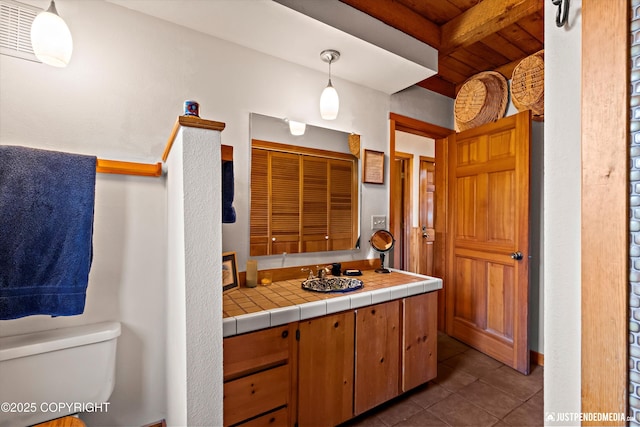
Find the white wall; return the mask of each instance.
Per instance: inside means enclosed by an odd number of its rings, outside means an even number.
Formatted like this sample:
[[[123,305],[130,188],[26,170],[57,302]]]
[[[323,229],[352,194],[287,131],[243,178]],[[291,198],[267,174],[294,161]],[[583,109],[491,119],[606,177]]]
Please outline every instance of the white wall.
[[[201,117],[227,123],[221,142],[234,146],[236,160],[236,198],[237,224],[223,225],[224,250],[237,250],[239,265],[244,266],[248,249],[249,115],[250,111],[277,117],[296,117],[315,125],[361,134],[362,147],[388,152],[388,119],[390,96],[355,84],[333,79],[341,98],[341,111],[337,121],[325,122],[318,116],[318,98],[326,83],[326,75],[101,1],[60,0],[56,6],[70,27],[74,38],[74,53],[69,67],[61,69],[0,55],[0,144],[12,144],[96,155],[105,159],[158,162],[176,117],[181,114],[184,99],[199,100]],[[167,210],[166,179],[98,175],[94,237],[94,262],[90,277],[86,311],[82,316],[54,319],[42,316],[5,321],[0,325],[1,336],[43,329],[109,320],[122,321],[123,332],[118,344],[116,384],[109,412],[85,417],[90,425],[128,426],[146,424],[168,416],[166,364],[177,360],[166,340],[168,306],[177,302],[167,299]],[[363,219],[375,214],[387,214],[388,186],[367,184],[362,187]],[[299,256],[283,262],[280,257],[269,260],[270,266],[374,257],[365,247],[357,253]],[[450,103],[433,93],[433,99],[448,107],[428,109],[428,120],[446,127],[451,115]],[[429,92],[419,88],[419,95],[406,97],[411,112]],[[362,234],[367,237],[371,221],[364,220]],[[402,102],[394,100],[395,112],[403,114]],[[24,0],[42,8],[40,1]]]
[[[581,0],[573,0],[571,4],[568,27],[557,28],[555,24],[556,7],[545,1],[545,71],[544,182],[544,219],[544,319],[545,359],[544,392],[545,412],[580,412],[581,400],[580,364],[581,336],[580,205],[581,179],[580,117],[581,47]]]

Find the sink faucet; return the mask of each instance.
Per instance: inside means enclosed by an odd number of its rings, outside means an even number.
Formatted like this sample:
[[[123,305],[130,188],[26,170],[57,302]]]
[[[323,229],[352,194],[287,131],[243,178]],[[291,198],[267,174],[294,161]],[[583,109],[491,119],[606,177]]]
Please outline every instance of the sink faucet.
[[[307,280],[310,280],[315,278],[313,272],[311,268],[301,268],[301,271],[304,272],[308,272]]]
[[[327,273],[330,266],[323,266],[325,267],[316,266],[317,274],[315,277],[311,268],[302,268],[301,271],[306,272],[308,272],[308,275],[307,280],[314,279],[314,278],[323,279],[325,278]]]
[[[317,276],[319,279],[323,279],[325,278],[329,268],[330,268],[330,266],[318,267],[317,265]]]

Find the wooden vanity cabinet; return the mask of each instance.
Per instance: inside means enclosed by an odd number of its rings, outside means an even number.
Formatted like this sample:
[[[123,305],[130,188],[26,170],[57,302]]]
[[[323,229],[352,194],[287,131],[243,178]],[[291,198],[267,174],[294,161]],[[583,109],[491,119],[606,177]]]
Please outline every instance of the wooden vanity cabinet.
[[[293,386],[296,382],[296,356],[297,348],[295,339],[297,323],[287,325],[227,338],[223,341],[224,404],[224,426],[239,425],[245,426],[280,425],[294,426],[295,421],[296,394]]]
[[[224,339],[224,425],[249,427],[270,426],[336,426],[413,388],[435,378],[437,366],[437,292],[431,292],[392,301],[292,323],[287,325],[231,337]]]
[[[403,369],[401,391],[405,392],[436,377],[437,371],[437,292],[431,292],[406,298],[402,300],[403,333],[402,338],[402,365]]]
[[[335,426],[353,417],[354,341],[354,311],[349,311],[303,321],[299,322],[298,381],[298,423],[299,427],[314,426]]]
[[[399,395],[400,362],[401,344],[400,338],[401,326],[400,309],[401,301],[392,301],[362,308],[356,310],[355,345],[355,378],[354,401],[354,415],[358,415],[370,409]]]

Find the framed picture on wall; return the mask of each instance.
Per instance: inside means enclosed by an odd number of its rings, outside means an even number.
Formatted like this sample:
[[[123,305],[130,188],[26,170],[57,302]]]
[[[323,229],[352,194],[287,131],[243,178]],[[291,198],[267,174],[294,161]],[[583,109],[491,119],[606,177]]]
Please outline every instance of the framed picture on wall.
[[[239,286],[238,271],[237,267],[236,254],[235,252],[224,252],[222,258],[222,281],[223,291],[235,288]]]
[[[363,183],[380,184],[384,184],[384,152],[364,149],[363,176]]]

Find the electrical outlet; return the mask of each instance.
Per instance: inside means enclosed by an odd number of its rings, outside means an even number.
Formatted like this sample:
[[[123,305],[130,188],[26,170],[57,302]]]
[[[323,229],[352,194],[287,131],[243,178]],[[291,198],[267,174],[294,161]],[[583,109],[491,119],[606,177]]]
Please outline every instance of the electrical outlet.
[[[386,216],[384,215],[372,215],[371,218],[371,229],[373,230],[386,229]]]

